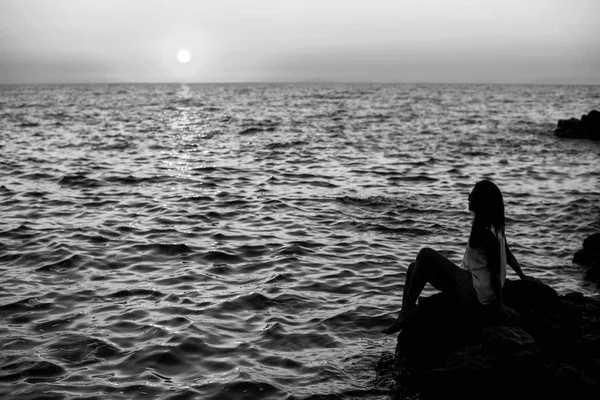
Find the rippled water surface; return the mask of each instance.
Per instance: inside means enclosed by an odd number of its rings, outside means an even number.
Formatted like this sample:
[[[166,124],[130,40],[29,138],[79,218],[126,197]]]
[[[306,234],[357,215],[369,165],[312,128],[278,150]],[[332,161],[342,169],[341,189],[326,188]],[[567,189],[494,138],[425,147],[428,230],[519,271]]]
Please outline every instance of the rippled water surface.
[[[600,106],[600,88],[567,86],[325,85],[235,85],[182,85],[0,86],[0,397],[11,399],[43,398],[304,399],[309,397],[386,399],[386,385],[375,380],[374,362],[395,348],[396,338],[378,332],[392,322],[398,309],[405,269],[423,246],[434,247],[458,263],[465,248],[471,220],[465,202],[474,182],[491,177],[504,192],[507,211],[507,237],[525,270],[562,292],[575,290],[593,294],[598,288],[586,284],[571,258],[586,236],[600,228],[600,143],[557,139],[552,135],[557,119],[578,116]]]

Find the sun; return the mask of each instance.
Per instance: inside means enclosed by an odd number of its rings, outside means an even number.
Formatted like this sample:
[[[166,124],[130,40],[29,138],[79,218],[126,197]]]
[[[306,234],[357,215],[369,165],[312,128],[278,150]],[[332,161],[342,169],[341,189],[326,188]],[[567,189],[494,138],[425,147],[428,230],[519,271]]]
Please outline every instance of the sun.
[[[180,63],[186,63],[190,61],[191,57],[191,53],[186,49],[181,49],[177,54],[177,58]]]

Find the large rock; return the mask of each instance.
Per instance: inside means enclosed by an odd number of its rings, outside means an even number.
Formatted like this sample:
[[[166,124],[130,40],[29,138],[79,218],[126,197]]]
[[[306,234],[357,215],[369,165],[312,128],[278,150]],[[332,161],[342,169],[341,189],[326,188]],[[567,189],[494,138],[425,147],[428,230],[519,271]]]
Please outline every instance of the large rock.
[[[559,120],[558,125],[554,132],[558,137],[569,138],[584,138],[594,140],[600,140],[600,112],[596,110],[592,110],[586,115],[582,115],[581,119],[573,118],[566,120]]]
[[[580,264],[586,268],[586,279],[593,281],[600,285],[600,233],[594,233],[586,238],[583,243],[583,248],[576,252],[573,259],[573,263]]]
[[[398,338],[395,367],[397,386],[402,392],[397,397],[411,397],[419,393],[420,400],[453,398],[470,399],[502,399],[561,398],[596,399],[600,389],[600,301],[576,293],[560,297],[552,288],[537,282],[507,280],[504,291],[505,303],[520,313],[519,321],[503,321],[494,317],[484,320],[465,313],[449,296],[441,293],[420,300],[417,309],[406,323]]]
[[[421,395],[421,399],[440,399],[444,398],[477,399],[506,399],[520,394],[525,398],[547,397],[547,391],[539,388],[544,388],[544,381],[551,377],[542,355],[532,336],[519,327],[500,326],[483,328],[483,343],[460,348],[451,355],[444,366],[430,371],[426,374],[425,381]]]

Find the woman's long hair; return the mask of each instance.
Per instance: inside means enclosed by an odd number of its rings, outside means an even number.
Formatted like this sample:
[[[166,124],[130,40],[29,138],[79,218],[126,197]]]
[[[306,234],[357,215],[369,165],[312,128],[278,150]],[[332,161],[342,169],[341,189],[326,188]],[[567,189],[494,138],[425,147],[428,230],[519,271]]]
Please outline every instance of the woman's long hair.
[[[475,215],[472,226],[469,241],[470,247],[480,247],[483,231],[487,228],[494,227],[496,231],[504,235],[505,223],[504,208],[503,197],[498,187],[492,182],[488,180],[482,180],[475,185],[471,195],[471,207]]]

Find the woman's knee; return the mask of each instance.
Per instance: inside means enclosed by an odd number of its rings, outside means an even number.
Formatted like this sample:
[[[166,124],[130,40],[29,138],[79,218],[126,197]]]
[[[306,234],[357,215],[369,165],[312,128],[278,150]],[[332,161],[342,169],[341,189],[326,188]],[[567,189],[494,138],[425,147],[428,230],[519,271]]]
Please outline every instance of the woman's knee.
[[[420,261],[431,258],[433,256],[437,254],[438,253],[434,250],[430,248],[426,247],[423,247],[419,252],[417,256],[417,262]]]
[[[407,272],[407,277],[409,277],[410,278],[415,268],[416,263],[414,262],[413,262],[409,264],[408,268],[406,274]]]

